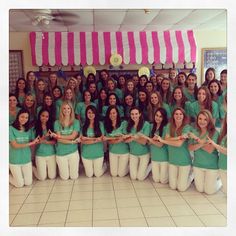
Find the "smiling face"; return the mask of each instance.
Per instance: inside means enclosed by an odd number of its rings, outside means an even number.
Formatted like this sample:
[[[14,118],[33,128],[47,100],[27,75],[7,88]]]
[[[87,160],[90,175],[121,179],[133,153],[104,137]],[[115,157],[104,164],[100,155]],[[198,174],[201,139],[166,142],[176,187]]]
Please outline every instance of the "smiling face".
[[[48,122],[49,118],[49,112],[45,111],[43,111],[40,116],[40,120],[42,124],[46,124]]]
[[[156,105],[159,103],[159,99],[157,94],[156,93],[152,93],[150,97],[151,104]]]
[[[125,104],[129,106],[132,106],[133,104],[134,99],[133,98],[131,95],[127,95],[125,98]]]
[[[88,109],[87,114],[86,114],[88,119],[90,120],[94,120],[95,118],[95,113],[90,109]]]
[[[196,78],[197,77],[193,76],[190,75],[187,79],[186,81],[187,85],[188,88],[193,89],[195,86],[196,82]]]
[[[186,79],[184,75],[185,74],[179,74],[178,76],[178,80],[180,84],[184,84]]]
[[[208,125],[209,121],[208,117],[203,114],[199,114],[197,121],[197,123],[201,130],[202,129],[206,129]]]
[[[50,96],[45,96],[44,101],[47,106],[51,106],[53,102],[52,97]]]
[[[138,123],[140,118],[141,114],[138,109],[132,109],[130,113],[130,118],[135,122],[133,123]]]
[[[119,79],[119,84],[121,85],[125,85],[125,81],[126,83],[125,78],[124,76],[120,76]]]
[[[34,104],[34,99],[32,95],[28,95],[27,97],[26,95],[25,101],[25,105],[27,108],[31,108]]]
[[[20,114],[18,119],[20,126],[23,126],[28,122],[29,118],[29,114],[27,113],[23,113],[21,114]]]
[[[25,81],[20,79],[17,84],[17,86],[20,91],[24,90],[26,86]]]
[[[139,99],[141,102],[145,102],[147,97],[146,93],[141,91],[138,93]]]
[[[70,116],[72,111],[70,106],[67,104],[66,104],[62,107],[62,111],[63,115],[67,117]]]
[[[175,70],[171,70],[169,74],[170,79],[174,79],[176,77],[177,73],[177,71]]]
[[[93,83],[89,85],[89,90],[92,94],[93,93],[96,91],[96,84]]]
[[[114,82],[111,80],[109,80],[107,84],[108,89],[110,90],[114,90],[115,86]]]
[[[106,90],[101,90],[100,95],[101,100],[106,100],[107,96],[106,92],[104,91]]]
[[[146,89],[149,93],[153,91],[153,84],[151,83],[147,83],[146,85]]]
[[[14,108],[16,107],[18,102],[17,103],[17,98],[14,96],[10,96],[9,99],[9,107]]]
[[[145,85],[147,81],[146,77],[140,77],[140,84],[141,86],[145,86]]]
[[[117,113],[116,108],[115,110],[114,108],[110,110],[109,117],[111,121],[116,121],[118,113],[117,115]]]
[[[170,86],[170,82],[168,80],[164,79],[163,78],[161,85],[163,91],[167,91],[168,90]]]
[[[217,94],[219,90],[219,86],[216,82],[212,82],[210,85],[209,89],[212,94],[215,95]]]
[[[131,92],[133,92],[134,88],[134,83],[131,81],[130,80],[127,84],[127,90]]]
[[[138,86],[137,85],[139,81],[139,79],[137,75],[135,75],[132,77],[133,83],[134,81],[134,86]]]
[[[176,110],[174,113],[174,121],[177,123],[182,123],[184,118],[184,115],[181,110]]]
[[[181,89],[177,88],[176,90],[175,88],[174,94],[174,98],[176,101],[180,101],[182,99],[183,95]]]
[[[72,90],[71,89],[67,89],[65,92],[65,98],[68,100],[72,100],[73,96]]]
[[[84,94],[84,101],[86,102],[90,102],[91,100],[91,96],[90,92],[86,91]]]
[[[82,78],[79,74],[76,78],[78,85],[80,85],[82,81]]]
[[[31,84],[33,84],[36,79],[36,77],[34,73],[35,72],[30,72],[28,75],[28,82]]]
[[[53,95],[56,99],[57,98],[61,97],[61,93],[60,89],[56,88],[53,90]]]
[[[226,73],[222,73],[220,76],[220,80],[223,85],[227,85],[227,74]]]
[[[201,103],[205,101],[206,97],[206,93],[204,89],[200,89],[198,92],[197,97],[198,101]]]
[[[160,125],[162,123],[163,119],[163,117],[160,111],[157,111],[154,118],[156,123]]]
[[[57,75],[55,74],[50,74],[50,75],[49,79],[52,84],[55,84],[57,81]]]
[[[37,86],[39,91],[44,91],[45,89],[45,83],[43,81],[39,81]]]
[[[114,95],[110,95],[109,98],[108,103],[109,101],[109,105],[116,105],[116,97]]]
[[[157,83],[157,84],[161,85],[162,79],[163,81],[163,77],[162,76],[158,76],[156,77]]]
[[[70,79],[68,83],[68,87],[72,88],[72,89],[76,88],[76,81],[74,79]]]
[[[213,80],[215,76],[213,71],[211,70],[209,70],[206,76],[208,81],[209,81]]]

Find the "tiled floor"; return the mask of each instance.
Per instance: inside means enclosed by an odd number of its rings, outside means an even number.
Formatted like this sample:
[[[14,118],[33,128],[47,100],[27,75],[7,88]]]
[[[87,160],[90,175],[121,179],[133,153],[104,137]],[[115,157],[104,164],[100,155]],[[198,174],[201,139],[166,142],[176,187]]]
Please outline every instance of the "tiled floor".
[[[35,180],[32,186],[18,189],[10,186],[10,213],[9,222],[10,226],[40,226],[44,227],[48,226],[57,227],[69,226],[86,227],[102,227],[106,226],[113,227],[168,227],[197,226],[201,227],[208,226],[226,226],[226,208],[227,198],[221,191],[214,195],[209,196],[205,194],[198,193],[192,185],[190,189],[183,193],[169,189],[168,185],[164,185],[153,182],[151,176],[143,182],[131,181],[129,177],[119,178],[114,178],[107,174],[99,178],[88,178],[81,174],[78,180],[74,181],[73,180],[63,181],[58,178],[55,180],[48,180],[41,182]]]

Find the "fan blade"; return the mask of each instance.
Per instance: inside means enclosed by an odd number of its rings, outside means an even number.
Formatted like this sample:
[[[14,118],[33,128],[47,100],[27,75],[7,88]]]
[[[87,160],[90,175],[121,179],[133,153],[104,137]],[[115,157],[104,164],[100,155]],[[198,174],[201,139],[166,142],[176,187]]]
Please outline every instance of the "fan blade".
[[[54,17],[74,17],[79,18],[79,16],[77,14],[68,12],[60,12],[58,13],[52,13],[51,15]]]
[[[78,23],[80,21],[76,20],[68,20],[58,19],[56,18],[52,20],[52,21],[64,24],[66,26],[70,25],[74,25]]]

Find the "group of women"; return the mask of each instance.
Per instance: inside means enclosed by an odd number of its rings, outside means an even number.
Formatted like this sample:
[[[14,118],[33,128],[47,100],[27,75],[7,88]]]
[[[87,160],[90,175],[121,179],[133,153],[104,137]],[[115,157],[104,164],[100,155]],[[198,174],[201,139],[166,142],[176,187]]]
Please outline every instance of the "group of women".
[[[192,73],[187,74],[171,69],[167,77],[161,74],[149,77],[133,75],[110,76],[107,70],[101,70],[98,81],[94,74],[90,74],[85,78],[79,73],[68,79],[65,86],[59,86],[56,72],[51,72],[48,81],[38,79],[33,71],[28,72],[26,78],[19,78],[16,83],[15,93],[9,96],[10,183],[17,187],[21,187],[32,184],[32,172],[38,180],[53,179],[57,176],[57,166],[60,178],[64,180],[79,178],[79,166],[83,164],[86,176],[90,177],[94,176],[99,177],[103,175],[109,162],[110,175],[122,177],[129,174],[131,179],[144,180],[152,172],[153,181],[165,184],[169,183],[170,188],[182,191],[187,190],[193,180],[197,191],[212,194],[218,191],[222,182],[225,194],[227,190],[227,124],[226,120],[227,86],[227,70],[223,70],[220,75],[220,80],[216,80],[215,71],[212,67],[206,71],[204,83],[198,88],[197,83],[197,76]],[[108,155],[110,160],[105,160]]]

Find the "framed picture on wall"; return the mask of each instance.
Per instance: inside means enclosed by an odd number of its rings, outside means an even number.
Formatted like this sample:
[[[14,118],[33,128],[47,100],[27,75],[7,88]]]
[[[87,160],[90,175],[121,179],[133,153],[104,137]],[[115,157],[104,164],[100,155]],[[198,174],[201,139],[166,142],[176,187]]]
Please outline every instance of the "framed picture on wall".
[[[216,78],[219,79],[220,79],[220,73],[223,69],[227,69],[227,48],[203,48],[201,54],[201,58],[202,77],[202,83],[204,80],[206,70],[210,67],[213,67],[216,71]]]
[[[14,93],[15,87],[16,82],[19,77],[24,77],[23,62],[23,51],[21,50],[9,50],[9,91]]]

